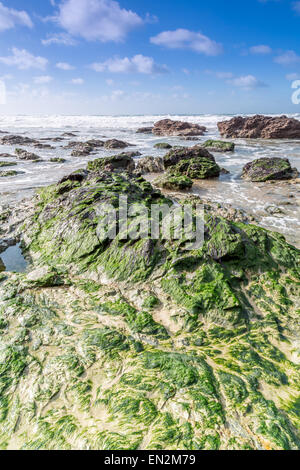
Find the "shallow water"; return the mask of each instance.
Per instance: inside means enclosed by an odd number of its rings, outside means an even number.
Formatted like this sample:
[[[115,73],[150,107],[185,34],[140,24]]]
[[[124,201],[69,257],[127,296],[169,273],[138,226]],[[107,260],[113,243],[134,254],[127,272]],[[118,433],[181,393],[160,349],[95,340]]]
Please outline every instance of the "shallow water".
[[[28,264],[23,255],[19,244],[17,244],[17,245],[10,247],[0,255],[0,257],[2,260],[4,265],[7,272],[16,272],[20,273],[25,272]]]
[[[4,160],[17,162],[18,166],[5,168],[1,170],[11,169],[25,173],[14,177],[0,178],[0,203],[15,202],[34,193],[36,188],[53,183],[74,170],[86,166],[87,162],[95,158],[120,153],[120,150],[110,151],[101,149],[94,154],[84,158],[70,157],[71,151],[61,148],[71,140],[85,141],[92,138],[101,139],[117,138],[135,145],[124,150],[139,150],[143,155],[163,156],[166,151],[154,149],[155,143],[166,141],[173,145],[192,146],[198,143],[186,141],[173,137],[157,137],[152,135],[136,134],[136,128],[152,126],[158,119],[169,118],[197,123],[208,127],[208,132],[198,140],[200,144],[209,138],[220,138],[217,128],[217,122],[233,116],[202,115],[204,116],[123,116],[119,117],[101,116],[0,116],[0,130],[8,134],[18,134],[39,139],[58,137],[65,132],[74,132],[78,137],[67,138],[62,142],[45,141],[56,148],[52,150],[42,150],[24,146],[22,147],[39,155],[44,161],[37,163],[20,161],[13,156]],[[230,175],[222,175],[219,179],[202,181],[194,185],[193,192],[199,194],[204,198],[231,204],[235,207],[249,211],[258,217],[262,226],[283,233],[291,243],[300,246],[300,185],[287,183],[261,184],[245,182],[240,177],[243,166],[248,162],[264,156],[283,157],[290,159],[292,166],[300,170],[300,140],[294,141],[274,140],[270,141],[260,140],[243,140],[235,139],[236,149],[234,153],[214,153],[218,165],[230,171]],[[0,153],[14,153],[14,146],[0,146]],[[66,163],[52,163],[48,160],[54,156],[66,158]],[[300,115],[293,115],[300,120]]]

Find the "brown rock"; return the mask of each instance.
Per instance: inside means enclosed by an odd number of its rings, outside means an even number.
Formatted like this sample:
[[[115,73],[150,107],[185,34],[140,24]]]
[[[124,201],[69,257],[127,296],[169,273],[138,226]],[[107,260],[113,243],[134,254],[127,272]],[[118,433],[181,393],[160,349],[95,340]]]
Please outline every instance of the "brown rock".
[[[160,121],[155,124],[152,133],[158,136],[199,136],[203,135],[207,128],[198,125],[180,121],[174,121],[169,119],[165,119]]]
[[[241,117],[236,117],[228,121],[225,121],[218,123],[218,128],[222,137],[229,138],[252,138],[275,139],[300,139],[300,121],[286,116],[275,117],[271,117],[260,115],[245,118]]]
[[[153,128],[154,127],[145,127],[137,129],[136,133],[152,134]]]

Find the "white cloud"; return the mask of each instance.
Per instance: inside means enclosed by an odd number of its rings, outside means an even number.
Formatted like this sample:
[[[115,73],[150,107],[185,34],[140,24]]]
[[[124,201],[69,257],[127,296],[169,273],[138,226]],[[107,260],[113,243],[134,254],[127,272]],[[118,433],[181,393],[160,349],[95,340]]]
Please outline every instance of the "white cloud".
[[[292,7],[292,8],[296,13],[300,14],[300,1],[295,1],[297,2],[293,2]]]
[[[75,78],[71,80],[71,83],[75,85],[80,85],[84,84],[84,80],[81,78]]]
[[[8,8],[4,6],[2,2],[0,2],[0,32],[8,30],[13,28],[17,25],[25,26],[31,28],[33,27],[33,23],[28,14],[24,11],[16,10],[12,8]]]
[[[14,47],[12,50],[12,55],[5,57],[0,57],[0,62],[6,65],[11,66],[15,66],[21,70],[33,68],[44,70],[48,63],[47,59],[39,56],[35,56],[30,53],[24,49],[19,49]]]
[[[248,76],[241,76],[230,80],[227,82],[237,87],[249,90],[261,87],[265,87],[267,85],[266,84],[257,79],[255,76],[251,75],[246,75]]]
[[[160,45],[172,49],[189,49],[199,53],[202,53],[208,56],[214,56],[218,55],[223,52],[223,46],[215,41],[211,39],[199,32],[195,32],[185,29],[178,29],[174,31],[165,31],[150,39],[152,44]]]
[[[299,79],[300,79],[300,74],[298,73],[290,73],[292,74],[288,74],[287,73],[286,78],[288,81],[293,81]]]
[[[44,46],[49,46],[53,44],[61,45],[72,46],[76,45],[77,43],[71,36],[65,33],[60,33],[58,34],[49,35],[46,40],[45,38],[41,41]]]
[[[275,62],[281,65],[286,65],[298,63],[300,62],[300,56],[297,55],[294,50],[289,50],[278,56],[274,59]]]
[[[143,24],[143,21],[139,15],[132,11],[121,8],[117,1],[109,0],[62,0],[58,7],[58,11],[55,17],[55,21],[72,36],[80,36],[87,40],[92,41],[98,40],[102,42],[114,41],[117,42],[124,40],[129,31]]]
[[[75,68],[75,67],[68,63],[64,62],[60,62],[56,64],[56,68],[66,71],[74,70]]]
[[[230,72],[216,72],[216,74],[217,78],[222,79],[229,79],[233,78],[233,74]]]
[[[92,69],[97,72],[103,72],[107,71],[111,73],[131,73],[152,74],[165,73],[169,71],[165,65],[160,65],[156,64],[153,58],[140,55],[136,55],[131,58],[126,57],[122,58],[115,57],[101,63],[93,63],[91,66]]]
[[[38,77],[34,77],[34,83],[37,84],[43,84],[50,83],[53,79],[53,77],[49,76],[36,76]]]
[[[264,55],[273,53],[272,52],[272,50],[270,46],[266,45],[258,45],[250,48],[250,52],[253,54],[259,54]]]

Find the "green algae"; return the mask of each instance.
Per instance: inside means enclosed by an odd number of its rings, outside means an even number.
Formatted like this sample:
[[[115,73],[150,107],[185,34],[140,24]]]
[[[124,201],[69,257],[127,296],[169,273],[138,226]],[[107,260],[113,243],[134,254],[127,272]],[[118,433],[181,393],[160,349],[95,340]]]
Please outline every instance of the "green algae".
[[[140,239],[136,240],[99,240],[96,231],[99,210],[95,208],[109,201],[116,208],[119,194],[129,193],[129,204],[138,201],[148,207],[155,201],[168,202],[144,180],[123,174],[86,174],[81,181],[71,180],[40,190],[34,215],[24,226],[24,247],[32,259],[28,273],[3,275],[0,286],[0,449],[101,449],[114,450],[155,449],[204,450],[227,449],[299,449],[299,361],[297,355],[297,340],[299,333],[299,250],[287,244],[283,237],[256,226],[233,222],[211,215],[206,216],[204,245],[199,249],[187,252],[180,241]]]

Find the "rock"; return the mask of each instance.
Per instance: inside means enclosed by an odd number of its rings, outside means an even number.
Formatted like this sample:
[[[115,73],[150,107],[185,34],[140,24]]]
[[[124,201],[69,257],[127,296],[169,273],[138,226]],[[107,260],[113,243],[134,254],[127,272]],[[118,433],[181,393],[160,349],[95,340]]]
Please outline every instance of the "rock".
[[[131,145],[125,142],[121,141],[120,141],[116,139],[112,139],[110,140],[109,140],[104,143],[104,147],[108,149],[114,149],[125,148]]]
[[[76,130],[76,134],[72,132],[66,132],[61,135],[61,137],[66,137],[68,138],[73,137],[77,137],[77,135],[75,135],[79,132],[77,131]]]
[[[104,146],[104,141],[96,139],[91,139],[89,140],[85,143],[95,149],[100,148]]]
[[[257,116],[242,118],[244,117],[236,117],[228,121],[225,121],[218,123],[218,128],[222,137],[227,138],[252,138],[275,139],[300,139],[300,121],[285,116],[275,117],[271,117],[260,115],[255,115]]]
[[[230,171],[224,168],[221,168],[221,172],[219,173],[227,175],[230,174]]]
[[[206,148],[212,152],[233,152],[235,148],[235,144],[230,142],[226,142],[218,140],[208,140],[203,144],[201,145],[205,148]]]
[[[1,138],[0,139],[0,144],[5,145],[31,145],[39,142],[37,140],[26,137],[15,135],[7,135]]]
[[[121,157],[126,157],[133,158],[143,155],[138,151],[134,151],[130,152],[130,151],[128,152],[123,152],[120,154],[116,156]]]
[[[27,151],[23,149],[17,148],[15,150],[15,154],[17,155],[20,160],[26,160],[39,161],[41,160],[39,156],[33,153]]]
[[[10,162],[4,161],[0,161],[0,168],[2,167],[6,167],[15,166],[18,164],[15,162]]]
[[[54,157],[49,160],[52,163],[64,163],[67,161],[63,158],[58,157]]]
[[[191,158],[193,159],[183,160],[179,161],[176,165],[169,168],[168,172],[173,175],[183,175],[189,178],[194,179],[206,179],[210,178],[219,177],[221,171],[220,167],[216,163],[216,162],[208,158]]]
[[[16,175],[21,174],[21,172],[19,172],[11,170],[12,171],[0,171],[0,177],[9,177],[18,176]]]
[[[289,179],[293,178],[294,174],[294,170],[292,168],[288,159],[277,158],[273,157],[274,158],[261,158],[247,164],[243,169],[242,177],[247,180],[255,182],[263,182],[273,180],[282,180]]]
[[[162,142],[164,143],[158,143],[154,145],[154,148],[161,149],[165,149],[167,150],[172,148],[172,145]]]
[[[25,252],[30,260],[27,273],[0,275],[0,319],[1,407],[0,432],[2,449],[51,450],[151,449],[252,450],[299,450],[299,435],[297,418],[299,385],[297,348],[300,332],[298,309],[300,295],[299,250],[289,245],[280,234],[241,221],[232,213],[232,220],[214,207],[204,213],[204,242],[199,249],[191,249],[185,233],[177,239],[164,234],[157,239],[143,234],[130,238],[119,232],[119,226],[113,235],[100,236],[101,224],[107,225],[107,206],[118,208],[119,196],[128,195],[128,211],[136,210],[136,202],[150,216],[150,207],[172,207],[171,202],[144,180],[127,173],[87,172],[82,182],[55,184],[41,189],[31,202],[32,208],[25,219],[22,205],[22,218],[17,226]],[[134,231],[142,219],[128,216],[128,229]],[[161,213],[162,227],[168,226],[170,213]],[[143,301],[151,293],[152,300]]]
[[[88,163],[87,169],[90,171],[104,171],[102,170],[111,171],[120,170],[132,172],[135,168],[134,160],[130,157],[126,155],[118,155],[110,157],[104,158],[100,158],[92,161]]]
[[[15,156],[5,153],[0,153],[0,158],[12,158]]]
[[[32,146],[34,146],[34,148],[41,149],[46,149],[53,150],[56,148],[48,144],[36,143]]]
[[[211,153],[207,150],[201,147],[196,147],[189,148],[182,148],[176,149],[171,150],[168,154],[163,157],[164,165],[166,169],[172,166],[176,165],[182,160],[195,159],[199,159],[203,158],[211,160],[213,162],[215,162],[215,159]]]
[[[83,169],[78,169],[80,170],[77,170],[67,176],[63,177],[59,182],[58,184],[60,185],[64,183],[69,181],[72,182],[77,182],[81,183],[82,182],[86,179],[88,175],[88,171]]]
[[[6,268],[0,256],[0,273],[6,270]],[[0,281],[1,283],[1,278]]]
[[[190,189],[193,185],[193,181],[189,178],[187,176],[177,175],[166,174],[161,177],[157,179],[153,182],[154,185],[160,188],[170,190],[185,190]]]
[[[143,175],[143,174],[154,173],[160,173],[164,171],[164,166],[163,159],[160,157],[147,156],[139,160],[138,161],[136,165],[136,171]]]
[[[178,121],[174,121],[169,119],[165,119],[158,122],[154,125],[153,132],[154,135],[163,136],[196,136],[203,135],[207,128],[198,125],[185,122]]]
[[[152,134],[153,128],[154,127],[145,127],[137,129],[136,133],[141,134],[139,133],[148,134]]]
[[[87,147],[84,149],[77,149],[72,151],[71,154],[72,157],[82,157],[89,156],[91,154],[92,150],[91,148]]]

